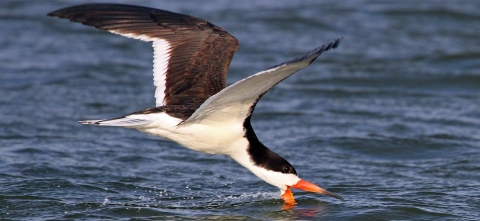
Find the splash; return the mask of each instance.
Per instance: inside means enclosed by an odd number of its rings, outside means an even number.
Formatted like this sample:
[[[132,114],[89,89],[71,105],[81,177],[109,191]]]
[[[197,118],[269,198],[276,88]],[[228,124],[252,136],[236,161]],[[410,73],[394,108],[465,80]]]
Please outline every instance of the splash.
[[[237,196],[233,195],[226,196],[224,195],[216,195],[217,198],[211,201],[208,205],[208,207],[229,206],[227,205],[235,206],[239,204],[249,203],[262,201],[269,200],[275,200],[279,199],[279,195],[278,192],[257,192],[255,193],[241,193],[243,194]]]

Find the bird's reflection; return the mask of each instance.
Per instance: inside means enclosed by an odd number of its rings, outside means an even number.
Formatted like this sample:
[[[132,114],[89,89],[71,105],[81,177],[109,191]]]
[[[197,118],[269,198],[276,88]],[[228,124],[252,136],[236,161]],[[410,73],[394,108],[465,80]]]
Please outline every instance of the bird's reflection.
[[[327,210],[327,205],[323,203],[318,203],[306,205],[304,204],[288,204],[286,203],[282,205],[281,210],[287,213],[291,215],[285,217],[287,221],[291,218],[294,220],[304,217],[321,217],[323,213]]]

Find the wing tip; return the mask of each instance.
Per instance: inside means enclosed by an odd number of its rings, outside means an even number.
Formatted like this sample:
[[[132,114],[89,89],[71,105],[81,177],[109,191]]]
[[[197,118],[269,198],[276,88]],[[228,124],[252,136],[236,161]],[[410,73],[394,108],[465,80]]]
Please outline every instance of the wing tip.
[[[343,36],[340,37],[326,44],[324,44],[317,48],[307,53],[300,57],[299,56],[299,61],[305,60],[309,58],[311,58],[311,60],[309,62],[310,64],[320,55],[325,51],[329,51],[328,50],[337,48],[342,40],[343,40]]]
[[[337,48],[340,43],[343,39],[343,36],[340,37],[333,41],[332,49],[333,47],[333,49]]]
[[[343,36],[342,36],[326,44],[324,44],[316,49],[316,54],[320,55],[323,51],[328,51],[328,50],[337,48],[342,40],[343,40]]]
[[[281,63],[270,68],[269,69],[275,68],[283,65],[287,65],[292,63],[301,62],[307,60],[308,60],[309,64],[310,64],[321,54],[325,51],[329,51],[328,50],[337,48],[342,40],[343,40],[343,36],[323,45],[312,50],[307,52],[300,56],[289,61]]]
[[[57,10],[50,12],[47,14],[46,15],[50,17],[66,18],[65,14],[62,10],[64,9],[61,9]]]

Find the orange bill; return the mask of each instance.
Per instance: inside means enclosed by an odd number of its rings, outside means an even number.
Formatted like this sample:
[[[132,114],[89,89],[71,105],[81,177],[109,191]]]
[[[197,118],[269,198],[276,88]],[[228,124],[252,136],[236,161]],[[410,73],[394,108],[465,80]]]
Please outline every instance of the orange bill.
[[[294,188],[299,189],[310,192],[313,192],[326,195],[337,198],[343,200],[344,200],[342,197],[336,194],[326,190],[314,184],[304,180],[300,180],[297,184],[287,187],[287,189],[283,195],[282,193],[282,199],[288,204],[295,204],[295,200],[292,193],[290,188]]]

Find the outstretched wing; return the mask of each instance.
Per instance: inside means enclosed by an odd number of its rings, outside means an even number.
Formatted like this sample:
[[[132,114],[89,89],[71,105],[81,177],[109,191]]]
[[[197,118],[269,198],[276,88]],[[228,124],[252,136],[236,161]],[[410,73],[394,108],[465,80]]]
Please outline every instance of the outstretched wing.
[[[298,71],[308,66],[323,52],[332,48],[336,48],[340,42],[342,38],[339,38],[329,43],[321,46],[297,58],[280,64],[239,81],[227,87],[204,102],[183,124],[196,123],[210,124],[230,122],[243,122],[246,118],[250,116],[253,111],[258,100],[270,89],[281,81]]]
[[[155,94],[156,106],[177,105],[200,105],[211,96],[225,88],[227,71],[234,54],[239,46],[237,39],[224,30],[207,21],[190,16],[153,8],[116,4],[86,4],[62,9],[49,13],[48,15],[67,19],[124,36],[149,42],[153,42],[154,54],[154,83],[157,88]]]

